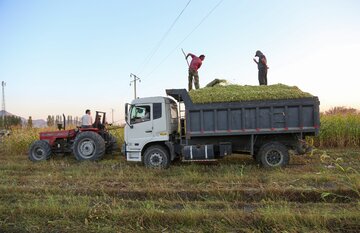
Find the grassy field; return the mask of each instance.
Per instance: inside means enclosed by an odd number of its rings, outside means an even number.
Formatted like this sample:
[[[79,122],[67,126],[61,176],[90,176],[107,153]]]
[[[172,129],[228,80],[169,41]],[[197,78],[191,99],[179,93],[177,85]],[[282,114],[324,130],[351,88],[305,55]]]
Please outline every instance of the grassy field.
[[[33,163],[28,160],[26,152],[31,142],[37,139],[38,129],[16,130],[0,144],[0,232],[360,232],[360,154],[359,115],[323,115],[321,118],[322,126],[319,137],[310,140],[320,147],[306,156],[292,156],[289,167],[271,170],[260,168],[248,155],[233,156],[217,162],[199,164],[174,162],[168,170],[157,170],[147,169],[140,164],[127,162],[119,153],[114,153],[97,162],[79,162],[71,155],[67,156],[57,155],[48,161]],[[123,139],[123,130],[113,131],[121,145]]]
[[[260,168],[247,156],[233,157],[210,164],[186,164],[178,162],[174,164],[167,170],[149,170],[138,164],[128,163],[118,154],[110,155],[100,162],[78,162],[71,156],[57,156],[48,161],[37,163],[30,162],[24,154],[7,154],[2,151],[0,158],[0,232],[175,232],[262,232],[266,231],[307,232],[357,232],[360,228],[360,171],[359,149],[333,149],[316,151],[311,155],[294,158],[286,169],[267,170]]]

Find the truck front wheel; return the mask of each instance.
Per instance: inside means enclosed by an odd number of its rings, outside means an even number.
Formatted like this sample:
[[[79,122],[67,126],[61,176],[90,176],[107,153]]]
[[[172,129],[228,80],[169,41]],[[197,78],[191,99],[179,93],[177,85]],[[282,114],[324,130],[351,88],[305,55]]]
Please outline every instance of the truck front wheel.
[[[287,147],[280,143],[275,142],[271,142],[266,144],[261,147],[257,156],[257,160],[260,161],[263,166],[267,168],[280,167],[286,166],[289,162],[289,155]]]
[[[151,146],[145,150],[144,157],[143,156],[144,165],[149,168],[162,168],[160,169],[168,168],[170,164],[169,154],[167,150],[164,147],[156,145],[155,146]]]

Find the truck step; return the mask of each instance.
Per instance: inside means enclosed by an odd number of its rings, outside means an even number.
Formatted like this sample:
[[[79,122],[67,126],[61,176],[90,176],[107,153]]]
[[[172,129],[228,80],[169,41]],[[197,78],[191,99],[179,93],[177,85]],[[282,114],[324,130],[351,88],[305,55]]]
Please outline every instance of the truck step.
[[[205,160],[207,159],[201,160],[184,160],[186,159],[182,160],[182,162],[214,162],[219,160],[217,159],[209,159]]]

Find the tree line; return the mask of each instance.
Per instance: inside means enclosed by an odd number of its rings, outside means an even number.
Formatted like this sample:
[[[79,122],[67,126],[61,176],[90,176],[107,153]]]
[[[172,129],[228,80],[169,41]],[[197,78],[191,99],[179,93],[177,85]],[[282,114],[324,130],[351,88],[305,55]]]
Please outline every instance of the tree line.
[[[11,127],[20,126],[18,127],[25,126],[31,129],[33,126],[33,121],[31,116],[30,115],[26,122],[22,122],[22,118],[17,116],[11,115],[8,116],[1,116],[0,119],[0,129],[11,128]],[[57,126],[57,124],[63,124],[63,116],[59,115],[53,116],[55,115],[48,115],[46,122],[48,127]],[[81,120],[79,117],[67,116],[65,120],[66,125],[79,125],[81,124],[80,120]]]
[[[1,116],[0,119],[0,128],[7,128],[13,126],[20,126],[22,125],[22,121],[21,118],[13,115],[8,115],[10,116]]]
[[[56,126],[58,124],[63,124],[63,116],[59,115],[53,116],[55,115],[48,115],[46,122],[47,122],[47,126],[52,127],[52,126]],[[79,125],[80,123],[80,118],[76,116],[77,117],[70,116],[70,115],[66,117],[65,120],[66,125]]]

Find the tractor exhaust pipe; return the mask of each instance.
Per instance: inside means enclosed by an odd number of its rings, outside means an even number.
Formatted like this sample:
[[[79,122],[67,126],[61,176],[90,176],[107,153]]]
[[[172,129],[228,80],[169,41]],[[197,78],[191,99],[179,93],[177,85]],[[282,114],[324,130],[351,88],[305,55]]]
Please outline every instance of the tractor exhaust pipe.
[[[64,131],[66,127],[66,118],[64,114],[63,115],[63,127]]]
[[[63,117],[63,124],[59,123],[57,124],[58,130],[63,130],[61,129],[65,130],[66,124],[66,118],[64,114],[62,115]]]

